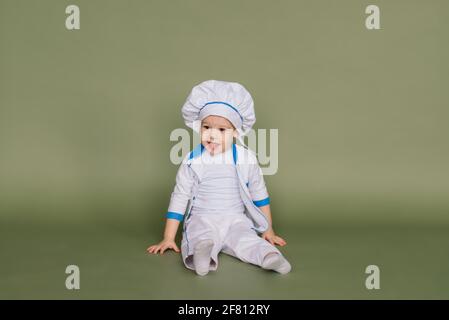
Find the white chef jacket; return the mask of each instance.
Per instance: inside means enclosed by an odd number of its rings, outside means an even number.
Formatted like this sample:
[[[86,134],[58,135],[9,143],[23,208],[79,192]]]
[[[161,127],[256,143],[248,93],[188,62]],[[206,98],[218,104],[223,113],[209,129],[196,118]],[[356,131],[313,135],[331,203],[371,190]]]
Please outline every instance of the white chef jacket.
[[[260,233],[266,231],[269,226],[268,219],[259,208],[270,203],[270,199],[267,190],[261,169],[257,161],[256,155],[250,150],[242,146],[236,144],[232,144],[232,157],[236,170],[239,183],[239,190],[242,201],[245,207],[244,212],[251,220],[253,224],[253,229]],[[195,202],[199,187],[201,167],[205,165],[204,159],[205,148],[201,143],[183,159],[176,176],[176,184],[172,193],[166,217],[170,219],[184,220],[184,226],[190,215]]]

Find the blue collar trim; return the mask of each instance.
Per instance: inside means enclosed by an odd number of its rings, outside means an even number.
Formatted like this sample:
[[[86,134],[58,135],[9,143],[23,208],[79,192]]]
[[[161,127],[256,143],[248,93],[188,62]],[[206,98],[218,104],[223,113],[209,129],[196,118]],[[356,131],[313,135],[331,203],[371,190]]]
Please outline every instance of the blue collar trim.
[[[205,148],[202,144],[201,142],[198,146],[193,149],[189,156],[189,160],[190,160],[197,157],[202,154]]]
[[[190,160],[199,156],[202,154],[205,148],[204,145],[203,146],[201,142],[199,145],[192,150],[189,156],[189,160]],[[234,143],[232,144],[232,148],[234,164],[237,164],[237,151],[236,144]]]

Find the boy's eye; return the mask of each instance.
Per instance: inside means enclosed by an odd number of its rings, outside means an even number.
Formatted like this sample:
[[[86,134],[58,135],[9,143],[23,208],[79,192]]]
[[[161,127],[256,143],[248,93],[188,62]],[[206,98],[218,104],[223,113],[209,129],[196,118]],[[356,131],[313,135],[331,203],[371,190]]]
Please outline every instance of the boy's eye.
[[[209,126],[205,125],[203,125],[204,130],[205,129],[209,129]]]
[[[226,129],[224,128],[220,128],[221,133],[222,132],[226,131]]]

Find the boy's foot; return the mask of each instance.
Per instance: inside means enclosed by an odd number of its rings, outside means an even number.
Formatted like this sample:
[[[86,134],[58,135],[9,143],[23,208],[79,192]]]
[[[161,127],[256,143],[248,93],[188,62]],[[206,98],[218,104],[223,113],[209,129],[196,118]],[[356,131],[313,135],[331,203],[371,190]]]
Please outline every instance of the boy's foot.
[[[207,240],[203,240],[197,243],[194,250],[193,261],[194,266],[197,274],[202,276],[208,274],[210,265],[211,256],[211,252],[214,244],[212,240],[208,239]]]
[[[280,254],[278,253],[273,252],[266,255],[262,263],[262,268],[269,270],[273,270],[277,272],[282,274],[286,274],[291,271],[291,266],[287,260]]]

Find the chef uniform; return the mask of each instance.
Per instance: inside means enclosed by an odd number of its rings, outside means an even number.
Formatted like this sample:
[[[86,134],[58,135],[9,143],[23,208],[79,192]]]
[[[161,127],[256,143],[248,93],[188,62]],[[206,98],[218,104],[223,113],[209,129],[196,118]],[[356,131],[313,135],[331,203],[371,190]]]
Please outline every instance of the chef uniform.
[[[183,160],[177,172],[175,189],[172,193],[166,218],[184,221],[181,251],[184,263],[187,268],[194,270],[193,259],[194,248],[197,243],[204,240],[212,240],[210,271],[218,268],[218,255],[221,251],[245,262],[261,266],[265,256],[270,253],[282,254],[277,248],[258,235],[268,229],[270,223],[259,207],[270,204],[270,200],[256,155],[244,146],[234,144],[224,152],[212,156],[203,145],[199,143]],[[182,108],[182,112],[186,125],[199,133],[202,120],[210,115],[225,117],[233,124],[238,133],[238,140],[244,145],[242,138],[251,128],[255,122],[254,106],[252,97],[244,87],[237,83],[213,80],[208,80],[194,87]]]

